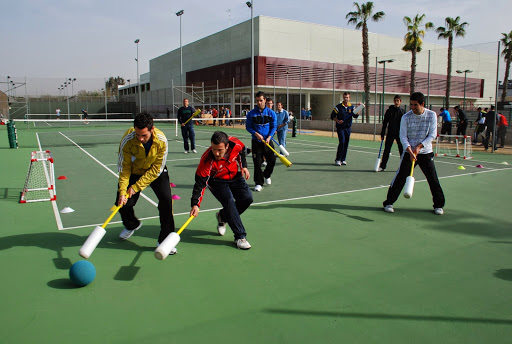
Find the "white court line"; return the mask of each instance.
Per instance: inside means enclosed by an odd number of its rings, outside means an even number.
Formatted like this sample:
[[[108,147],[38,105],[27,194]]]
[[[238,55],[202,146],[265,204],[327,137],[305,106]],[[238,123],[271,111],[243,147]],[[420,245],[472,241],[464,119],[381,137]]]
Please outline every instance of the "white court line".
[[[352,190],[343,191],[331,193],[315,195],[284,199],[268,201],[252,203],[251,206],[261,205],[275,203],[281,203],[298,200],[331,196],[351,193],[367,191],[380,189],[389,187],[389,185],[381,185],[375,187]],[[460,177],[477,174],[500,171],[507,170],[512,170],[512,166],[511,168],[498,169],[482,171],[473,172],[465,174],[453,175],[449,176],[439,177],[439,179],[443,179]],[[73,229],[90,227],[102,224],[93,224],[89,225],[85,225],[63,228],[66,229]],[[212,208],[210,209],[200,210],[200,213],[216,211],[222,208]],[[156,219],[160,216],[153,216],[151,217],[141,218],[140,220]],[[178,216],[185,215],[189,216],[189,211],[184,213],[178,213],[172,216]],[[416,183],[427,182],[427,179],[421,180],[416,180]],[[113,224],[121,223],[121,221],[114,222],[109,222]]]
[[[117,178],[119,178],[119,176],[109,168],[98,160],[88,152],[85,150],[72,140],[61,132],[58,132],[86,154],[112,174]],[[140,195],[149,202],[156,207],[159,205],[147,196],[141,192]]]
[[[57,225],[59,231],[64,229],[60,215],[58,208],[58,206],[56,200],[51,201]],[[42,149],[38,133],[36,131],[36,136],[40,152]],[[56,185],[54,185],[55,191],[56,194]]]

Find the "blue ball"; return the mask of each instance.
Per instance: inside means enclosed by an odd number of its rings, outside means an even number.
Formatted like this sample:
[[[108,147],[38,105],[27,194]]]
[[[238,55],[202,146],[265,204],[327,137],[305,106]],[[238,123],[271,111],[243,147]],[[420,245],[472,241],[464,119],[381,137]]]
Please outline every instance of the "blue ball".
[[[70,269],[69,274],[71,281],[76,285],[82,287],[87,285],[91,283],[94,279],[96,275],[96,271],[94,265],[88,261],[82,260],[73,264]]]

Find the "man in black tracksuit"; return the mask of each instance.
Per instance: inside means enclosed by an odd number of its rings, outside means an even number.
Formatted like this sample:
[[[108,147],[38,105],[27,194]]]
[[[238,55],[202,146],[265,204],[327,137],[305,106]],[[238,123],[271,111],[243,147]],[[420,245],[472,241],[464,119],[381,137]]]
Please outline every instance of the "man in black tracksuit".
[[[466,130],[468,123],[466,114],[462,111],[458,105],[454,107],[454,108],[457,113],[459,122],[458,121],[457,128],[457,135],[461,135],[465,136],[466,134]]]
[[[385,143],[385,147],[380,165],[379,171],[385,171],[389,157],[390,152],[394,141],[396,140],[398,147],[400,155],[401,156],[403,152],[403,147],[400,140],[399,136],[400,132],[400,127],[401,119],[404,114],[404,110],[400,108],[401,100],[400,94],[394,97],[394,105],[390,106],[386,112],[384,116],[381,133],[381,140],[384,140],[385,133],[387,127],[387,134]]]

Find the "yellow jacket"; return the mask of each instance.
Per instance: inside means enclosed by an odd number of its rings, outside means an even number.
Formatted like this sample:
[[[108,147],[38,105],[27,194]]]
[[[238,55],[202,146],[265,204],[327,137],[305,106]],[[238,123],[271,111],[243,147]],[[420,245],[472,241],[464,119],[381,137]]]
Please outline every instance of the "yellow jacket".
[[[133,185],[131,185],[135,192],[139,192],[143,190],[157,178],[158,178],[165,168],[168,151],[168,142],[163,132],[155,127],[152,136],[153,142],[147,156],[144,147],[141,142],[137,140],[135,133],[135,129],[131,128],[125,132],[119,147],[118,165],[119,179],[119,191],[120,195],[127,195],[127,191],[131,174],[143,176]]]

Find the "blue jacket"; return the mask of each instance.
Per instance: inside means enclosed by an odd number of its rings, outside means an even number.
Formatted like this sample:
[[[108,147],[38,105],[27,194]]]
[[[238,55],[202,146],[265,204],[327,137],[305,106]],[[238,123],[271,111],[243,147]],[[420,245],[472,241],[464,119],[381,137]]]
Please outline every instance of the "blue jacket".
[[[353,114],[354,108],[355,108],[350,102],[346,108],[343,104],[344,103],[341,103],[337,105],[336,106],[331,113],[331,118],[333,121],[336,117],[339,120],[343,120],[343,123],[341,124],[336,123],[336,127],[346,128],[350,128],[352,124],[352,117],[356,118],[360,115]]]
[[[277,118],[275,112],[267,107],[261,112],[257,106],[247,114],[246,125],[246,130],[252,134],[252,139],[257,140],[255,133],[258,133],[264,137],[265,139],[270,136],[271,137],[274,135],[277,127]]]
[[[282,124],[288,124],[289,122],[289,115],[287,111],[283,109],[281,112],[276,112],[277,122],[277,126],[281,125]],[[288,127],[286,125],[282,127],[278,129],[276,130],[278,131],[287,131],[288,129]]]
[[[444,110],[440,113],[440,115],[445,123],[447,122],[451,122],[451,117],[449,112],[446,109]]]

